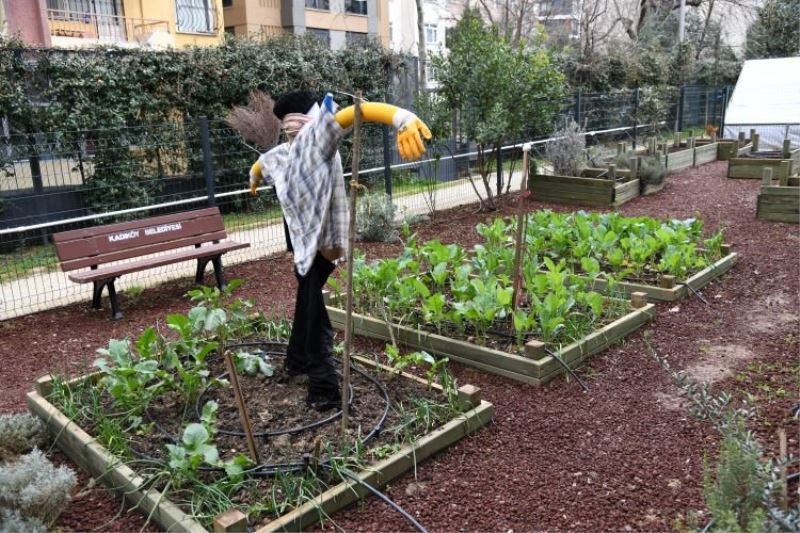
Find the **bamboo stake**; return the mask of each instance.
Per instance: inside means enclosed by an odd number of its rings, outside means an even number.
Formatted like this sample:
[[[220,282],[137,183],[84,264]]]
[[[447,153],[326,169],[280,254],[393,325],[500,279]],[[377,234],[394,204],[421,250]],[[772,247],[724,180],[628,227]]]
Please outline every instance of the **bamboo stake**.
[[[352,285],[353,273],[353,244],[355,237],[356,202],[357,197],[361,134],[361,107],[362,95],[361,91],[357,91],[354,98],[355,113],[352,155],[352,175],[350,183],[350,216],[348,232],[348,241],[346,255],[347,264],[345,337],[342,366],[342,438],[346,438],[349,419],[349,410],[348,397],[350,381],[350,359],[352,344],[352,319],[353,297]]]
[[[223,342],[220,347],[223,351],[223,355],[228,372],[229,378],[237,405],[241,422],[245,433],[249,452],[255,464],[260,464],[260,460],[256,446],[252,430],[246,405],[242,393],[235,367],[230,354],[225,348]]]
[[[512,312],[516,311],[519,305],[522,294],[521,286],[522,282],[522,278],[521,274],[524,239],[524,226],[527,220],[526,214],[524,211],[524,201],[527,186],[529,167],[529,153],[532,146],[529,142],[523,145],[523,163],[522,178],[520,188],[520,195],[517,208],[517,223],[515,241],[514,278],[512,301]]]

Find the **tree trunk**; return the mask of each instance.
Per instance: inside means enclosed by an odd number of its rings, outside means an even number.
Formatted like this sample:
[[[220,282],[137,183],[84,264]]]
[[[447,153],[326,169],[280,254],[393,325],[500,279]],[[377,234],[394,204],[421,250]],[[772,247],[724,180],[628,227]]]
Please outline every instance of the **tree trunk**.
[[[496,210],[496,206],[492,192],[491,185],[489,181],[490,163],[486,158],[485,145],[479,144],[477,150],[477,160],[478,168],[484,187],[486,194],[486,200],[485,204],[488,210],[492,211]]]
[[[419,72],[420,82],[419,86],[424,90],[427,86],[427,58],[425,32],[424,15],[424,0],[416,0],[417,19],[418,39],[418,52]]]

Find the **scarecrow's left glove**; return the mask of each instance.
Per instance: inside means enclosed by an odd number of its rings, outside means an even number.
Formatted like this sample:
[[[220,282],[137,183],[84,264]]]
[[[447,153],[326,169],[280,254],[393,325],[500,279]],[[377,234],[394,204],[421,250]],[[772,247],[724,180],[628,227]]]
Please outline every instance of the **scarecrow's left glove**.
[[[361,106],[362,118],[363,122],[377,122],[395,127],[398,131],[397,144],[398,150],[402,158],[408,160],[417,160],[425,151],[423,139],[430,140],[432,136],[430,131],[426,124],[413,113],[409,111],[390,104],[375,102],[363,102]],[[335,117],[338,124],[344,128],[353,126],[355,110],[354,106],[350,106],[337,112]]]
[[[260,162],[256,161],[251,167],[249,174],[250,193],[254,196],[258,194],[257,190],[263,179]]]

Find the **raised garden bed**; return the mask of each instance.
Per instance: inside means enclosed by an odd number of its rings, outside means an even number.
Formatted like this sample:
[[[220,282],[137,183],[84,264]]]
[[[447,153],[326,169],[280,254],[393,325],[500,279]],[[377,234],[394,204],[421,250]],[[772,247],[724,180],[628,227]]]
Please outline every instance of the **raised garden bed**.
[[[614,179],[609,178],[607,169],[588,168],[583,170],[581,176],[562,176],[539,174],[532,176],[529,182],[533,196],[536,200],[563,203],[570,203],[600,207],[619,206],[639,195],[639,180],[623,173],[617,174]]]
[[[111,452],[94,437],[73,422],[48,399],[52,396],[54,382],[52,377],[46,376],[36,382],[35,390],[26,395],[30,411],[44,421],[56,444],[66,455],[133,507],[138,509],[166,531],[181,531],[199,533],[209,531],[203,525],[149,484],[147,480],[126,464],[125,460]],[[377,461],[357,473],[357,477],[363,482],[378,488],[398,477],[426,459],[487,424],[493,418],[493,405],[480,399],[480,389],[467,385],[459,388],[458,399],[463,412],[412,443],[400,446],[387,457]],[[361,483],[351,480],[334,485],[305,503],[290,510],[278,518],[261,524],[254,530],[260,533],[276,531],[298,531],[351,504],[369,493]],[[424,391],[432,389],[442,395],[442,388],[436,384],[429,384],[415,376],[394,370],[361,357],[354,357],[358,363],[405,382],[409,388]],[[98,379],[96,374],[74,379],[69,382],[74,387]],[[220,524],[239,513],[229,512],[226,517],[216,520]],[[229,531],[244,531],[247,529],[229,529]],[[238,527],[247,526],[239,522]]]
[[[354,334],[385,340],[395,339],[404,345],[413,349],[423,350],[449,358],[455,361],[522,382],[537,386],[542,385],[565,372],[563,366],[547,352],[545,343],[537,340],[530,340],[525,345],[524,355],[517,354],[513,348],[509,351],[479,344],[470,338],[457,339],[421,329],[417,329],[358,314],[353,314]],[[643,325],[655,316],[654,304],[647,304],[645,294],[638,294],[632,301],[626,314],[607,325],[565,346],[553,347],[553,353],[571,367],[579,365],[592,355],[606,349]],[[332,324],[339,329],[344,328],[345,310],[329,305],[328,311]]]
[[[776,181],[772,179],[771,174],[768,170],[762,178],[762,184],[757,201],[757,218],[772,221],[796,223],[800,223],[800,177],[792,177],[784,176]]]
[[[797,174],[800,169],[800,147],[792,150],[788,138],[785,142],[781,150],[759,150],[759,138],[755,133],[750,151],[729,160],[727,177],[742,179],[762,179],[765,169],[771,169],[773,179],[784,179]]]
[[[224,303],[239,281],[233,279],[224,293],[207,287],[189,292],[195,306],[186,314],[168,314],[161,328],[148,327],[134,340],[111,340],[94,364],[99,371],[71,380],[50,376],[41,379],[27,397],[30,410],[45,422],[57,445],[73,460],[165,530],[191,531],[224,530],[223,524],[262,531],[299,530],[360,498],[369,488],[386,483],[424,459],[489,422],[493,406],[480,400],[477,388],[466,386],[458,388],[442,364],[415,354],[395,353],[395,370],[358,357],[351,368],[347,425],[342,424],[343,411],[334,404],[322,413],[306,405],[308,382],[287,373],[281,362],[288,348],[284,340],[292,327],[284,321],[275,322],[248,311],[252,303],[240,300]],[[425,380],[397,371],[402,363],[428,367]]]
[[[752,144],[750,140],[723,139],[718,142],[717,159],[720,160],[729,160],[746,154],[752,151]]]

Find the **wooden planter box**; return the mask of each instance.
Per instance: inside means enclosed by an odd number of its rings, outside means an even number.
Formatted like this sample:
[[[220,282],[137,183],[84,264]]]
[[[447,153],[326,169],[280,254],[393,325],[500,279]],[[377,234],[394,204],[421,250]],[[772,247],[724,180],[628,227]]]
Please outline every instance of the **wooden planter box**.
[[[664,156],[667,173],[670,173],[692,167],[694,164],[694,148],[688,148],[665,154]]]
[[[144,489],[145,480],[69,419],[47,400],[52,388],[52,378],[45,376],[36,382],[35,390],[26,394],[29,411],[43,420],[58,446],[67,456],[131,505],[147,515],[165,531],[200,533],[208,532],[203,526],[154,489]],[[466,384],[459,389],[459,397],[467,411],[410,445],[403,446],[398,452],[358,473],[359,478],[374,487],[381,487],[414,467],[418,463],[442,450],[488,423],[493,418],[493,405],[480,399],[479,389]],[[351,481],[334,486],[315,498],[258,529],[256,533],[266,533],[276,531],[298,531],[320,520],[323,513],[329,515],[359,500],[369,493],[361,484]],[[365,359],[355,356],[360,363],[394,371]],[[405,378],[427,383],[414,375],[396,372]],[[224,529],[215,525],[215,531],[246,531],[246,529]],[[75,384],[92,376],[71,380]]]
[[[429,332],[395,324],[388,324],[382,320],[353,313],[353,333],[383,340],[391,340],[390,326],[397,341],[412,349],[423,350],[449,358],[460,363],[536,386],[542,385],[565,372],[559,362],[544,351],[544,343],[530,340],[526,345],[526,357]],[[608,325],[554,352],[564,361],[572,367],[581,363],[591,355],[604,350],[640,327],[655,316],[655,306],[646,302],[646,295],[638,294],[632,301],[630,312]],[[344,329],[345,311],[337,307],[327,306],[332,325],[339,329]]]
[[[713,162],[718,159],[718,143],[714,142],[707,143],[703,143],[699,145],[696,144],[694,150],[694,157],[693,166],[696,166]]]
[[[793,161],[790,159],[776,159],[748,157],[746,158],[733,158],[729,160],[727,177],[737,179],[762,179],[764,169],[768,168],[772,170],[774,179],[779,179],[791,176],[793,172]]]
[[[738,253],[732,252],[689,278],[683,283],[671,276],[662,276],[661,285],[657,286],[623,281],[616,286],[616,290],[621,295],[629,296],[635,292],[641,292],[646,294],[649,300],[672,302],[690,295],[690,289],[685,285],[687,284],[697,291],[732,268],[738,257]],[[593,281],[592,288],[600,292],[604,292],[608,289],[605,280],[598,279]]]
[[[796,223],[800,223],[800,186],[762,185],[757,201],[757,218],[772,221]]]
[[[529,182],[534,199],[540,201],[548,201],[558,203],[572,203],[591,206],[604,207],[619,206],[639,195],[639,179],[626,177],[624,172],[617,172],[618,176],[625,177],[626,182],[599,177],[608,170],[590,168],[583,171],[586,176],[578,177],[537,174],[532,177]]]
[[[720,160],[729,160],[749,153],[752,149],[752,144],[750,140],[741,141],[728,139],[725,139],[718,142],[717,159]]]

